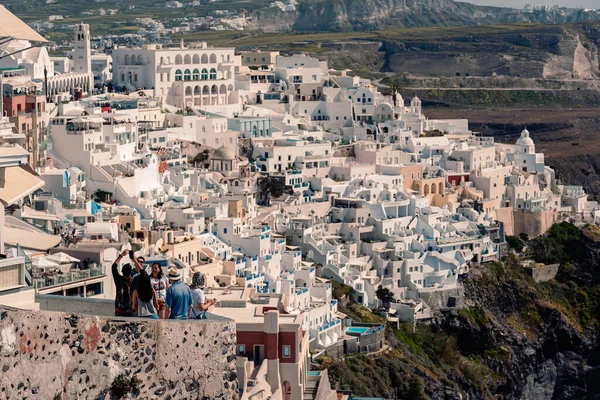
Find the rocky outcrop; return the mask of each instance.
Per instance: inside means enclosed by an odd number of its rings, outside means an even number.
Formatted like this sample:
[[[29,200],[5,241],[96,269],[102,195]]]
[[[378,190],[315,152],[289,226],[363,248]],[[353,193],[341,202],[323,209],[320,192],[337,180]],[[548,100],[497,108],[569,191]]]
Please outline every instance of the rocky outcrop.
[[[237,378],[235,370],[235,325],[232,320],[204,321],[160,321],[136,319],[119,319],[7,308],[0,308],[0,385],[2,398],[57,399],[104,398],[131,395],[141,398],[214,399],[237,399]]]
[[[472,318],[473,312],[452,312],[434,321],[435,329],[456,338],[457,345],[462,354],[481,358],[502,381],[495,391],[506,398],[519,399],[547,399],[600,398],[597,379],[600,375],[599,349],[595,331],[592,327],[584,328],[579,325],[576,315],[565,315],[556,304],[551,303],[537,293],[538,284],[521,284],[515,279],[522,279],[509,270],[498,268],[499,276],[478,270],[465,284],[465,290],[471,307],[475,307],[478,314],[486,317]],[[557,300],[562,293],[557,289]]]
[[[508,8],[479,6],[463,2],[455,2],[451,0],[307,0],[299,2],[295,11],[284,11],[277,7],[272,7],[255,10],[252,14],[251,28],[268,32],[301,31],[355,31],[379,29],[395,26],[412,27],[491,24],[495,23],[518,22],[564,23],[585,20],[600,20],[600,15],[594,11],[570,10],[537,10],[529,12]]]

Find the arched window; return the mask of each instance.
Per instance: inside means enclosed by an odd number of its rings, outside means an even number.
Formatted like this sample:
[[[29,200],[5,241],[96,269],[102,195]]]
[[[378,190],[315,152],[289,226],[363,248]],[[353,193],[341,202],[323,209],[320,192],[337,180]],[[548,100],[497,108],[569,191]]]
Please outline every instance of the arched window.
[[[210,90],[209,86],[204,86],[203,89],[203,95],[210,95]]]
[[[184,80],[187,81],[191,80],[191,73],[189,69],[186,69],[184,73]]]
[[[176,55],[175,60],[175,64],[182,64],[182,59],[181,55]]]
[[[200,62],[200,58],[198,54],[194,54],[193,59],[193,64],[199,64]]]
[[[199,71],[197,68],[193,70],[192,79],[193,80],[199,80]]]
[[[188,54],[186,54],[184,58],[184,64],[190,64],[191,62],[191,56]]]
[[[211,80],[215,80],[217,79],[217,75],[216,70],[215,68],[211,68],[210,71],[210,78]]]
[[[201,57],[201,63],[203,64],[207,64],[208,62],[208,56],[205,54],[204,53]]]
[[[185,91],[185,95],[187,96],[191,96],[192,94],[192,90],[191,86],[187,86],[189,87],[186,87]]]
[[[208,80],[208,72],[206,68],[203,68],[201,74],[201,79],[204,80]]]
[[[181,81],[182,79],[182,71],[178,69],[177,69],[175,73],[175,81]]]
[[[219,89],[219,93],[222,94],[226,94],[227,90],[225,85],[221,85]]]
[[[210,63],[217,63],[217,58],[215,54],[214,53],[210,55]]]
[[[197,96],[201,95],[201,90],[200,86],[196,85],[194,88],[194,95]]]
[[[124,64],[127,65],[130,63],[130,57],[127,53],[124,57]]]

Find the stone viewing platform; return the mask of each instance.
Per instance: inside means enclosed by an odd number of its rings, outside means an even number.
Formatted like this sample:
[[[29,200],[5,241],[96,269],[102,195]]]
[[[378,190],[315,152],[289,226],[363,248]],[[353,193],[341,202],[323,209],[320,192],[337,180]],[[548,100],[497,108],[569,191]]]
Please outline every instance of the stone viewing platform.
[[[141,398],[204,399],[238,399],[238,392],[235,359],[236,333],[234,320],[218,317],[208,320],[193,320],[183,321],[104,317],[56,312],[23,310],[0,306],[0,358],[2,398],[57,399],[106,398],[131,395]]]

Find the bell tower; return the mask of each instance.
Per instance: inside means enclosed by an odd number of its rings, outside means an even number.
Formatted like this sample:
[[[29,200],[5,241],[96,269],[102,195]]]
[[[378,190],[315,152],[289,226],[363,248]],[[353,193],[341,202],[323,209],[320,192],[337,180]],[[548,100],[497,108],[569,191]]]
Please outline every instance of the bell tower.
[[[85,91],[90,92],[93,85],[93,79],[91,65],[91,55],[90,32],[89,25],[81,23],[76,26],[74,37],[74,46],[72,54],[73,56],[73,72],[87,74],[88,76],[88,82],[86,82],[86,87],[81,87]]]

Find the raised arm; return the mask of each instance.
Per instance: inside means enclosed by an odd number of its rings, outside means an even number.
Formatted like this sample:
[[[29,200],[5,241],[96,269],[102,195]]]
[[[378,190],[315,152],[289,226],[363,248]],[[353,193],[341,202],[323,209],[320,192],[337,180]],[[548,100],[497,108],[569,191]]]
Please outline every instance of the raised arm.
[[[128,253],[125,249],[124,251],[120,253],[113,263],[112,267],[112,271],[113,279],[115,283],[115,285],[118,285],[118,283],[120,275],[118,269],[118,265],[119,265],[122,258]]]

